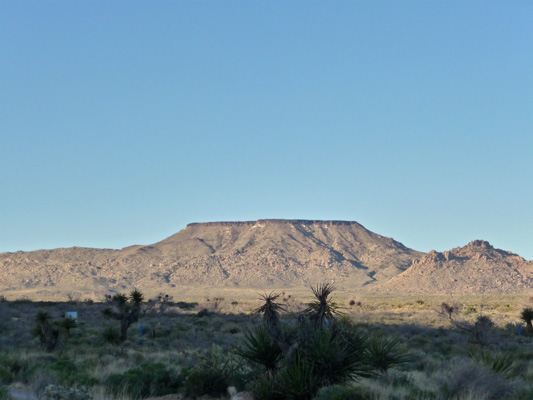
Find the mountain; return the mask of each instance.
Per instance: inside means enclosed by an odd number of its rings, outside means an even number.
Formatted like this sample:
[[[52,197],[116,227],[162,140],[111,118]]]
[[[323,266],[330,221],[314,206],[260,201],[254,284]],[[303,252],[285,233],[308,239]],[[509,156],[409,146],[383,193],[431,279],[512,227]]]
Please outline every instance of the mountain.
[[[371,232],[356,222],[339,221],[287,220],[259,220],[244,222],[193,223],[173,236],[152,245],[127,247],[120,250],[75,248],[6,253],[0,254],[0,293],[14,297],[23,295],[33,298],[64,298],[68,294],[80,297],[101,298],[104,293],[128,290],[136,286],[147,293],[172,292],[177,293],[184,287],[209,287],[268,289],[290,287],[300,287],[331,281],[340,289],[354,290],[384,282],[404,271],[424,254],[408,248],[394,240]]]
[[[149,296],[162,292],[179,297],[186,295],[200,297],[209,290],[215,289],[223,291],[252,289],[254,296],[258,291],[303,288],[326,282],[333,283],[338,289],[351,292],[364,291],[383,294],[410,293],[442,294],[521,293],[533,287],[533,262],[507,251],[496,249],[487,242],[478,240],[442,253],[434,251],[424,254],[408,248],[394,240],[371,232],[354,221],[278,220],[271,219],[243,222],[192,223],[176,234],[160,242],[145,246],[136,245],[119,250],[79,248],[44,250],[0,254],[0,294],[11,298],[25,296],[32,299],[64,299],[68,296],[99,299],[106,293],[125,292],[137,287]]]
[[[377,285],[369,290],[384,293],[412,293],[445,294],[518,293],[523,292],[533,287],[533,262],[525,260],[517,254],[495,248],[485,241],[475,240],[463,247],[459,247],[441,253],[433,250],[418,259],[414,260],[412,265],[405,271],[385,282]]]

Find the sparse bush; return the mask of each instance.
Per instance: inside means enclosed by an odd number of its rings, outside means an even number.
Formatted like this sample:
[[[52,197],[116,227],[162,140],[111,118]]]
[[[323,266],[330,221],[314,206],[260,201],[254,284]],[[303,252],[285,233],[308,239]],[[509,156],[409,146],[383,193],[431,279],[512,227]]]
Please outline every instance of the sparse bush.
[[[200,318],[209,316],[209,312],[208,309],[205,308],[201,310],[195,315]]]
[[[474,365],[463,360],[456,360],[448,364],[447,369],[447,373],[443,375],[441,379],[440,392],[444,399],[462,399],[474,395],[487,400],[500,400],[505,398],[513,392],[513,386],[506,378],[483,366]]]
[[[68,389],[55,385],[50,385],[45,388],[43,395],[43,400],[92,400],[93,398],[88,392],[87,388],[83,387],[78,389],[74,388]]]
[[[108,393],[115,395],[120,395],[125,393],[134,398],[143,398],[151,396],[160,396],[175,392],[182,386],[182,377],[170,371],[162,363],[143,363],[137,368],[131,369],[122,374],[113,374],[109,376],[106,382]]]

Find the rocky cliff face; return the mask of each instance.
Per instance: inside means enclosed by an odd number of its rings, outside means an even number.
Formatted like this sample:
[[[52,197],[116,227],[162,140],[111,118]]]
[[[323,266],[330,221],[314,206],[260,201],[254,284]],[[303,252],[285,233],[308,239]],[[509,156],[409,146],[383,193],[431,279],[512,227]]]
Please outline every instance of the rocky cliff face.
[[[384,283],[373,287],[372,291],[394,293],[398,292],[407,293],[454,294],[479,293],[519,293],[532,288],[533,282],[533,262],[525,260],[516,254],[507,251],[496,249],[487,242],[480,240],[475,240],[463,247],[459,247],[440,253],[435,251],[431,251],[413,262],[412,266],[404,272]]]
[[[0,291],[5,294],[24,294],[31,297],[64,297],[68,293],[96,297],[111,291],[122,291],[137,287],[148,292],[175,290],[181,286],[213,285],[223,287],[258,288],[274,288],[303,286],[324,282],[333,282],[340,288],[357,289],[385,281],[402,272],[423,254],[407,248],[395,240],[372,233],[356,222],[337,221],[285,220],[259,220],[244,222],[225,222],[190,224],[180,232],[158,243],[147,246],[133,246],[118,250],[74,248],[0,254]]]

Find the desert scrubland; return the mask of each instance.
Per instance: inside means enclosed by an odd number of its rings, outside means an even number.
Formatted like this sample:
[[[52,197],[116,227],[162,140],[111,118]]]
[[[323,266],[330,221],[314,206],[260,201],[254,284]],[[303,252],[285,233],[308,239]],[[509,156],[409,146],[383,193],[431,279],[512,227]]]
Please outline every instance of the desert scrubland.
[[[127,295],[122,305],[110,296],[104,301],[33,302],[25,299],[0,302],[0,377],[2,398],[8,398],[9,391],[48,399],[135,399],[159,397],[167,399],[202,398],[207,399],[228,398],[228,385],[261,399],[527,399],[533,398],[533,338],[521,316],[533,303],[528,295],[471,295],[467,296],[395,295],[363,295],[340,291],[320,297],[321,284],[317,298],[309,287],[304,295],[287,291],[259,292],[247,291],[242,297],[230,297],[220,294],[193,301],[163,296],[152,299],[143,299],[137,304]],[[129,324],[126,340],[120,340],[120,311],[125,315],[136,311],[138,320]],[[66,311],[78,312],[78,322],[66,332],[62,325]],[[109,319],[104,316],[106,307],[113,314]]]

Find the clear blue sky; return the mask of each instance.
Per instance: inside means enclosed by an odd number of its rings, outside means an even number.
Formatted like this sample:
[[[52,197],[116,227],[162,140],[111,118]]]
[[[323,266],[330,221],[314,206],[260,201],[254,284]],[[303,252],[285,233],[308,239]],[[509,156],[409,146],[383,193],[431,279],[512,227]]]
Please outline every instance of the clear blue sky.
[[[357,221],[376,233],[392,237],[417,251],[446,250],[479,238],[533,260],[533,1],[254,1],[0,1],[0,252],[76,246],[116,248],[159,241],[194,222],[272,218],[334,219]]]

